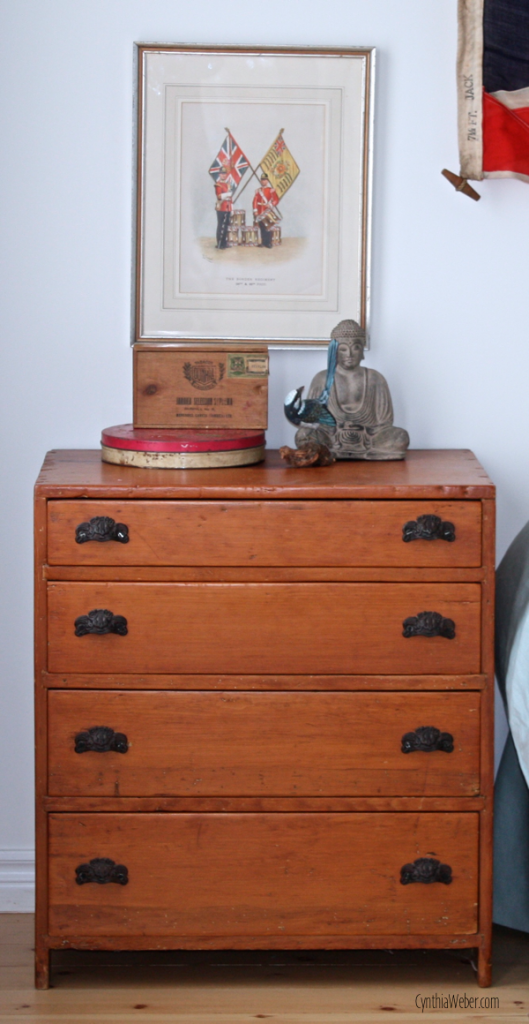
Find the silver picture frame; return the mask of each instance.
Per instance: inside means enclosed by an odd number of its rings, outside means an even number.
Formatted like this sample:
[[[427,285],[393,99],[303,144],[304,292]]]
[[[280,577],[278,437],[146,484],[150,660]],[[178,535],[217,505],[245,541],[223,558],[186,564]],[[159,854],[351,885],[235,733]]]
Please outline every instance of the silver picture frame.
[[[257,339],[273,346],[291,347],[326,344],[332,327],[341,319],[353,318],[368,330],[371,217],[373,110],[375,48],[227,47],[137,44],[138,96],[135,296],[133,341],[228,340],[241,343]]]

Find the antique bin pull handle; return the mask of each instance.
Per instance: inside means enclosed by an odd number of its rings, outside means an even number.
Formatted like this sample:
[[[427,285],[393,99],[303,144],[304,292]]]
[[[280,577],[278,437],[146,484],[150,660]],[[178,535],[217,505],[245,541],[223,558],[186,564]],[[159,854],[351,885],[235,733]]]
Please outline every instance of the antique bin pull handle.
[[[439,516],[427,514],[418,516],[417,520],[405,523],[403,527],[403,534],[402,541],[407,542],[415,540],[425,540],[429,541],[439,539],[451,542],[455,541],[456,537],[455,532],[455,525],[447,521],[443,521]]]
[[[75,635],[81,637],[89,634],[102,635],[111,633],[115,633],[122,636],[127,635],[128,631],[127,621],[125,617],[119,615],[115,615],[110,611],[106,609],[94,609],[87,614],[79,616],[75,621]]]
[[[128,739],[125,734],[117,732],[108,727],[101,726],[92,728],[77,733],[75,737],[75,752],[79,754],[91,751],[99,753],[103,753],[112,751],[124,754],[128,751]]]
[[[445,618],[438,612],[425,611],[413,616],[406,618],[403,623],[403,637],[408,638],[417,636],[432,637],[440,636],[449,639],[455,639],[455,624],[453,620],[449,618]]]
[[[91,541],[105,542],[108,541],[116,541],[125,544],[129,542],[129,537],[128,526],[122,523],[116,523],[111,517],[103,516],[97,516],[92,518],[87,522],[83,522],[76,527],[76,533],[75,537],[76,543],[81,544]]]
[[[106,858],[93,858],[88,863],[84,863],[75,868],[76,882],[79,885],[90,883],[102,884],[113,883],[124,885],[128,884],[128,871],[127,867],[121,864],[116,864],[112,859]]]
[[[453,736],[447,732],[442,732],[434,727],[431,726],[427,727],[419,727],[414,731],[404,734],[401,741],[401,749],[402,753],[406,754],[417,751],[425,752],[442,751],[449,753],[453,752],[454,746]]]
[[[405,864],[401,869],[400,876],[400,882],[404,885],[417,882],[418,883],[429,884],[435,882],[439,882],[447,885],[452,883],[452,870],[449,865],[443,864],[434,858],[418,858],[412,863]]]

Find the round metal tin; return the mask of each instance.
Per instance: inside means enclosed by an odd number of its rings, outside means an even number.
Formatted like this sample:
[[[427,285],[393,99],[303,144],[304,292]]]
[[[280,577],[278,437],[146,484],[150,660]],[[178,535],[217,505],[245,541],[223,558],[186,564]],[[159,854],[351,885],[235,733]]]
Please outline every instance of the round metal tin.
[[[265,444],[265,434],[262,430],[234,429],[230,430],[220,429],[207,430],[168,428],[164,429],[146,428],[134,428],[131,423],[107,428],[101,432],[102,461],[124,466],[167,469],[217,468],[246,465],[258,462],[264,458]]]

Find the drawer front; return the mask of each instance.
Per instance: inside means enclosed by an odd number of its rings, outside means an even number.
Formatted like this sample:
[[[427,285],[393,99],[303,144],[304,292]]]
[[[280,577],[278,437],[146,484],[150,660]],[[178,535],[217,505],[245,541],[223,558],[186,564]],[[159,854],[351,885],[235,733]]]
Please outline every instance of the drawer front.
[[[164,501],[53,501],[48,502],[48,558],[50,564],[85,565],[236,566],[347,566],[440,567],[481,565],[481,503],[477,501],[441,502],[409,501],[243,501],[239,502],[195,501],[182,502]],[[111,525],[78,531],[78,527],[100,516],[127,527],[128,542]],[[416,523],[420,516],[437,516],[437,523],[421,521],[416,529],[410,525],[403,540],[404,525]],[[446,522],[455,526],[455,540],[446,540],[453,533],[442,525]],[[106,540],[86,539],[92,536],[110,537]]]
[[[154,584],[52,583],[48,585],[48,665],[50,672],[126,673],[341,674],[454,674],[480,672],[480,586],[476,584],[362,584],[344,583],[274,584]],[[127,635],[75,635],[75,621],[96,609],[104,609],[126,619]],[[403,636],[403,621],[433,611],[455,623],[455,636]]]
[[[382,795],[473,795],[479,790],[480,695],[476,693],[334,693],[130,692],[76,691],[50,691],[48,743],[49,789],[50,795],[105,796],[325,796]],[[418,727],[429,725],[450,736],[429,744]],[[105,734],[106,744],[88,730],[102,724],[112,733]]]
[[[49,929],[52,936],[167,935],[187,937],[306,936],[388,934],[475,934],[477,927],[478,825],[477,813],[310,814],[51,814],[49,820]],[[401,883],[401,869],[419,858],[433,858],[452,869],[452,883]],[[117,875],[128,883],[76,884],[76,869],[96,858],[108,858],[120,867]],[[82,870],[80,878],[90,878],[96,866]]]

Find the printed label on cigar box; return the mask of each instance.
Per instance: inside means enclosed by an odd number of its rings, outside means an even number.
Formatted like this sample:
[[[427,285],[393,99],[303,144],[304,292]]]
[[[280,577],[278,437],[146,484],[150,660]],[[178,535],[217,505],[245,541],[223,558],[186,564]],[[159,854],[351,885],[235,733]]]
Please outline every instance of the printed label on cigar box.
[[[268,363],[268,356],[258,356],[249,354],[229,353],[227,357],[228,359],[228,377],[232,378],[249,377],[267,377],[269,372]]]
[[[194,422],[201,420],[203,425],[208,425],[206,421],[210,420],[215,421],[216,425],[233,426],[233,409],[234,401],[232,397],[198,397],[178,396],[176,400],[176,410],[175,417],[180,426],[186,426],[186,420]]]

